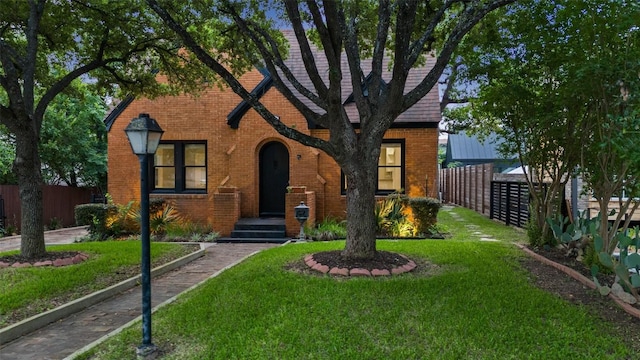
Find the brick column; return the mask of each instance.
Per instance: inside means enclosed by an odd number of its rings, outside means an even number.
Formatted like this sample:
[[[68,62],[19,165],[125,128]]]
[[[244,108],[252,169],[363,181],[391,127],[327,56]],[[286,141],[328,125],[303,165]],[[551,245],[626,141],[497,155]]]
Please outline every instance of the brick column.
[[[235,224],[240,218],[240,214],[241,194],[237,188],[226,188],[220,189],[213,195],[213,210],[214,208],[213,224],[214,230],[220,233],[220,236],[226,237],[230,236]]]

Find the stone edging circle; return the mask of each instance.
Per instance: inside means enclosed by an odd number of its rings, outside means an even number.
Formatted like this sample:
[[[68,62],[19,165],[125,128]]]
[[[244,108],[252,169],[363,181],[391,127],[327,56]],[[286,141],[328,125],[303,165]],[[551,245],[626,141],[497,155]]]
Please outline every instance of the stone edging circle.
[[[408,260],[408,262],[404,265],[395,267],[390,271],[387,269],[372,269],[370,272],[368,269],[356,268],[351,269],[335,267],[329,268],[329,266],[319,263],[314,259],[313,254],[305,256],[304,260],[305,264],[310,268],[321,273],[336,276],[358,276],[363,277],[371,276],[375,277],[397,275],[414,270],[417,266],[414,261],[401,254],[397,254]]]
[[[530,256],[537,260],[555,268],[558,270],[563,272],[570,276],[584,285],[592,289],[596,289],[595,283],[580,273],[568,267],[553,261],[545,257],[540,255],[521,244],[517,244],[517,246]],[[627,313],[640,319],[640,310],[623,301],[612,293],[609,293],[609,297],[613,300]]]
[[[53,266],[58,267],[81,263],[90,257],[84,253],[79,253],[73,257],[59,258],[61,259],[41,261],[36,263],[22,262],[17,262],[11,263],[0,261],[0,268],[8,268],[6,267],[18,268],[34,267]]]

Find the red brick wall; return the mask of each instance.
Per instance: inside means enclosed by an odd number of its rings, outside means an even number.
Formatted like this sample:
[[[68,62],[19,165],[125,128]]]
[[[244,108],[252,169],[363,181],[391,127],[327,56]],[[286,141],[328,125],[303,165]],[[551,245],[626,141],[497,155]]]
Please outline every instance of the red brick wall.
[[[315,193],[314,218],[321,220],[328,216],[344,218],[345,200],[340,193],[340,170],[332,158],[321,151],[282,137],[253,110],[249,110],[242,119],[237,130],[231,129],[227,124],[226,116],[240,102],[240,98],[229,90],[224,91],[214,87],[196,97],[185,95],[135,100],[126,108],[115,122],[108,136],[109,146],[108,154],[109,164],[108,190],[116,203],[126,203],[131,199],[139,200],[139,161],[132,152],[123,130],[132,119],[142,113],[149,113],[165,131],[162,140],[207,140],[207,195],[156,195],[172,201],[180,213],[195,221],[211,223],[224,237],[228,234],[215,219],[216,201],[214,194],[219,185],[236,186],[240,193],[240,217],[257,217],[259,213],[259,153],[262,146],[271,141],[279,141],[287,147],[290,157],[290,185],[305,185],[308,191]],[[438,129],[390,129],[384,137],[392,139],[406,139],[405,158],[407,192],[413,196],[423,195],[427,183],[430,196],[435,196],[435,189]],[[284,123],[308,134],[307,123],[294,107],[273,87],[261,100]],[[263,77],[256,71],[244,76],[241,80],[251,90]],[[327,130],[313,130],[312,135],[327,139]]]
[[[436,183],[437,173],[438,129],[388,129],[385,135],[385,139],[405,139],[405,192],[412,197],[425,196],[436,197],[437,193]],[[318,189],[310,189],[318,191],[319,209],[317,215],[319,221],[327,217],[332,217],[341,219],[345,218],[346,201],[345,196],[339,195],[341,191],[341,171],[333,159],[323,152],[320,152],[318,164],[319,173],[326,180],[326,184]],[[313,130],[312,134],[320,138],[328,138],[328,130]]]
[[[234,225],[240,218],[241,193],[237,192],[232,193],[215,193],[213,199],[214,207],[213,218],[211,222],[215,230],[224,236],[229,236],[234,227]]]

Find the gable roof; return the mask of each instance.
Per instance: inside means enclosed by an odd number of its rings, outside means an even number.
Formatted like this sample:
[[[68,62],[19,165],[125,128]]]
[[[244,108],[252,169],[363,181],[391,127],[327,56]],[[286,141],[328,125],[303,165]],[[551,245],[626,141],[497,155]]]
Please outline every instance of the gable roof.
[[[134,99],[134,96],[128,95],[113,108],[109,114],[105,117],[104,121],[106,128],[107,132],[109,132],[114,123],[117,118],[128,106]]]
[[[503,141],[495,133],[490,134],[483,142],[476,135],[467,135],[463,130],[457,134],[449,134],[447,146],[447,161],[457,161],[462,162],[484,160],[490,162],[499,159],[506,159],[503,155],[498,152],[497,148]]]
[[[365,79],[361,87],[364,96],[367,97],[369,92],[368,89],[369,84],[373,81],[372,80],[373,74],[370,72]],[[350,104],[348,103],[352,103],[355,101],[355,97],[353,91],[351,93],[344,102],[343,105]],[[381,89],[386,88],[388,84],[383,80],[381,80],[381,84],[380,85]]]
[[[391,127],[396,128],[437,128],[441,118],[438,89],[436,85],[430,92],[413,106],[398,116]],[[306,71],[300,49],[293,30],[282,30],[283,33],[290,44],[289,56],[285,61],[291,72],[304,87],[313,91],[314,87]],[[356,105],[353,99],[353,92],[346,54],[343,51],[341,59],[341,66],[343,70],[342,89],[343,102],[347,114],[356,128],[359,127],[359,117]],[[411,69],[406,82],[405,93],[415,88],[435,64],[435,58],[427,55],[426,66]],[[328,82],[329,65],[323,51],[314,45],[310,44],[319,74],[327,84]],[[240,121],[246,112],[250,109],[250,105],[242,99],[238,104],[227,116],[227,124],[234,129],[238,129]],[[114,121],[128,106],[133,101],[133,97],[128,96],[111,111],[104,121],[109,131]],[[265,68],[257,68],[265,77],[251,92],[260,98],[273,86],[273,80]],[[283,81],[301,101],[313,111],[322,114],[324,111],[298,92],[282,74]],[[371,61],[362,61],[361,66],[363,72],[369,74],[362,85],[365,87],[370,79],[371,67]],[[386,85],[391,79],[391,71],[383,71],[383,81]],[[383,69],[388,69],[389,59],[383,60]],[[308,123],[309,128],[316,128],[315,124]]]
[[[227,116],[227,124],[233,129],[238,129],[240,121],[244,115],[251,107],[245,100],[241,100],[241,101]],[[273,79],[269,73],[265,70],[266,74],[264,78],[256,86],[250,93],[255,96],[259,99],[272,87],[273,83]]]

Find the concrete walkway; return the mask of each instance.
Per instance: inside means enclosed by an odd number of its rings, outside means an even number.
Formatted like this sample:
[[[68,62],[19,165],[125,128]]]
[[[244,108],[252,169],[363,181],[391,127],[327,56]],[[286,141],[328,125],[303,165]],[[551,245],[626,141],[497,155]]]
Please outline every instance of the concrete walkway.
[[[45,232],[45,246],[53,245],[74,243],[76,240],[88,235],[87,228],[85,225],[80,227],[64,228]],[[21,237],[21,235],[13,236],[0,238],[0,252],[20,249]]]
[[[137,286],[84,310],[17,339],[0,347],[0,359],[5,360],[18,359],[22,360],[35,359],[63,359],[140,316],[141,312],[141,288]],[[183,266],[164,275],[152,279],[152,306],[155,307],[195,285],[200,283],[215,275],[224,269],[235,264],[255,252],[279,245],[273,244],[207,244],[205,255]],[[73,239],[65,239],[55,243],[73,242]],[[45,239],[46,244],[50,243],[49,239]]]

